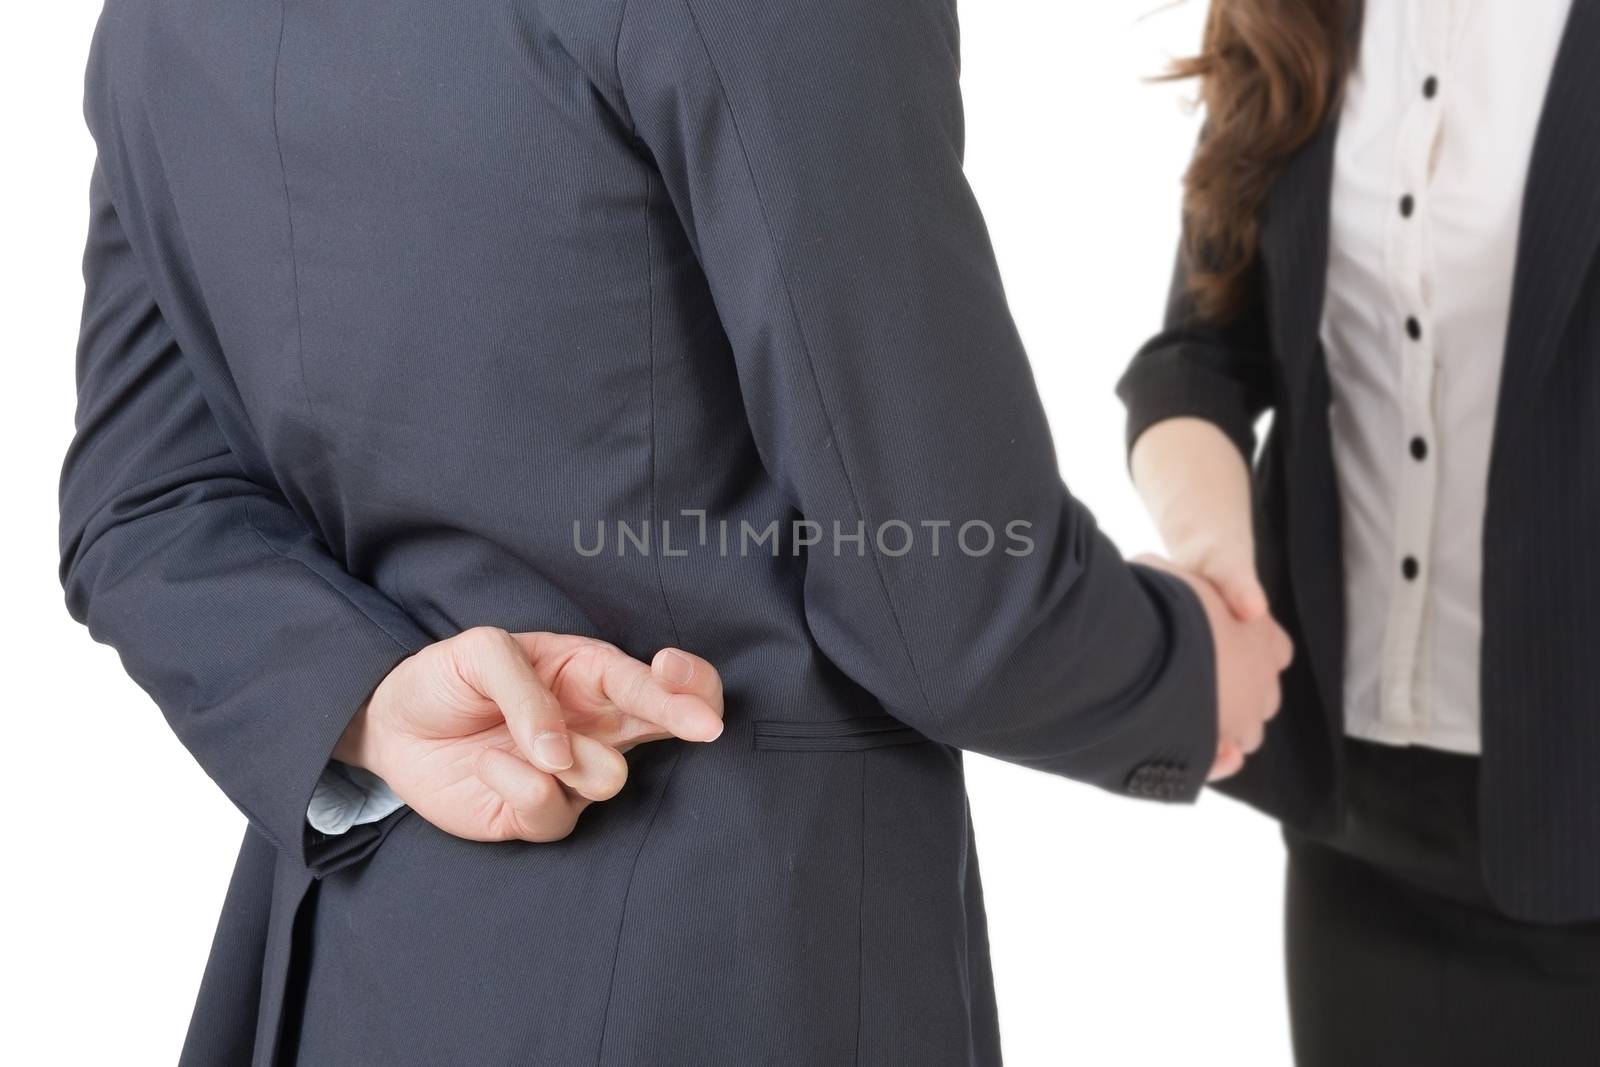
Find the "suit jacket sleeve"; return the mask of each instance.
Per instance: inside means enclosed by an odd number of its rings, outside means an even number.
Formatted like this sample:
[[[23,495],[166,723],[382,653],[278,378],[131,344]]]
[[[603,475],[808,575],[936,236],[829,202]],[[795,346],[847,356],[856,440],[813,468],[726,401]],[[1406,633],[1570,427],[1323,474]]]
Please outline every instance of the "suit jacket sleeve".
[[[802,515],[825,532],[808,557],[805,585],[807,619],[823,652],[897,718],[939,741],[1122,791],[1147,762],[1178,772],[1165,796],[1193,798],[1215,753],[1214,668],[1208,625],[1189,590],[1164,575],[1128,566],[1061,482],[1041,402],[1007,304],[983,220],[962,171],[963,125],[954,6],[939,0],[633,0],[621,22],[616,64],[626,123],[654,161],[705,271],[737,364],[748,413],[764,462]],[[865,546],[832,539],[865,529]],[[1024,533],[1032,547],[1023,552],[1007,531]]]
[[[1126,442],[1130,451],[1146,429],[1165,419],[1194,416],[1214,423],[1240,448],[1247,464],[1253,463],[1256,447],[1255,422],[1272,406],[1274,384],[1260,266],[1248,283],[1251,298],[1235,319],[1224,325],[1208,324],[1199,313],[1189,290],[1190,268],[1185,250],[1180,246],[1169,296],[1164,328],[1136,354],[1117,389],[1128,411]]]
[[[116,648],[129,674],[152,696],[181,740],[262,835],[298,861],[322,870],[357,857],[382,835],[382,823],[329,839],[307,827],[308,802],[348,721],[393,666],[430,639],[378,591],[348,575],[265,476],[247,469],[225,438],[153,295],[113,198],[103,147],[91,186],[91,217],[84,266],[86,293],[78,361],[77,433],[64,463],[60,488],[61,575],[70,612],[99,640]]]

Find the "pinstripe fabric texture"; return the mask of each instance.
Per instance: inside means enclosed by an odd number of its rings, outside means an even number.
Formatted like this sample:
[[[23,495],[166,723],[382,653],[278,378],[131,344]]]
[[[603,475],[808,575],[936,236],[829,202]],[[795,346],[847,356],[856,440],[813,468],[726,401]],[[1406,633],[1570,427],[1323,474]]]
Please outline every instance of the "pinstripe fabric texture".
[[[109,0],[91,57],[86,110],[96,144],[78,428],[62,481],[63,576],[72,612],[120,654],[196,758],[252,821],[183,1060],[189,1065],[703,1064],[995,1064],[1000,1056],[982,903],[958,750],[971,749],[1127,794],[1192,800],[1215,752],[1214,663],[1201,608],[1181,582],[1126,564],[1066,488],[978,209],[964,178],[955,12],[948,0],[338,0]],[[630,784],[557,845],[469,845],[403,813],[326,840],[303,823],[310,790],[349,717],[399,658],[472,625],[592,634],[641,656],[680,643],[716,663],[728,687],[728,730],[714,746],[648,745],[630,754]],[[1028,530],[1029,551],[973,550],[967,524]],[[804,545],[793,520],[817,523],[826,540]],[[782,531],[750,550],[744,529]]]
[[[1600,918],[1600,588],[1600,276],[1600,0],[1575,0],[1542,118],[1527,189],[1504,376],[1496,423],[1485,530],[1482,815],[1486,878],[1498,905],[1514,917],[1550,923]],[[1327,419],[1330,394],[1317,335],[1328,252],[1328,209],[1336,122],[1298,154],[1274,188],[1264,219],[1261,295],[1250,314],[1224,331],[1201,326],[1185,296],[1181,264],[1165,330],[1137,355],[1119,389],[1130,410],[1129,442],[1160,419],[1188,414],[1211,419],[1253,456],[1255,419],[1270,408],[1275,422],[1256,469],[1259,566],[1276,610],[1288,623],[1304,653],[1287,679],[1285,708],[1262,755],[1225,789],[1307,831],[1326,830],[1339,816],[1338,773],[1344,621],[1338,511]]]

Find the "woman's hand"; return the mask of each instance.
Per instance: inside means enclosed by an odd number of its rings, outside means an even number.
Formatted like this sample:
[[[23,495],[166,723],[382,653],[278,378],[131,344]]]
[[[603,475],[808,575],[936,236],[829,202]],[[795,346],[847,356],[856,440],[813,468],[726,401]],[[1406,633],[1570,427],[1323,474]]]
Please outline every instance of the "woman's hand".
[[[1269,605],[1255,569],[1249,469],[1237,446],[1214,424],[1197,418],[1175,418],[1154,424],[1139,437],[1132,452],[1133,479],[1159,531],[1170,557],[1179,568],[1210,582],[1237,621],[1249,624],[1268,617]],[[1211,777],[1214,781],[1239,772],[1254,739],[1223,736]]]
[[[723,698],[720,677],[708,661],[674,649],[664,649],[649,666],[598,640],[561,634],[515,633],[482,626],[427,647],[395,667],[354,719],[333,754],[336,759],[377,773],[398,796],[432,824],[456,836],[479,841],[554,841],[569,835],[587,804],[615,796],[626,780],[627,765],[621,754],[637,744],[674,737],[704,743],[722,733]]]

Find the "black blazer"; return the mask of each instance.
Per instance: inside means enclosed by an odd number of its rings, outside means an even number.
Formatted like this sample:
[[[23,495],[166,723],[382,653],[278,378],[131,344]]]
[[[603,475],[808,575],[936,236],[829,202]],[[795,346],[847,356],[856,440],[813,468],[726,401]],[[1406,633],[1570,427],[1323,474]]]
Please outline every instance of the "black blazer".
[[[1511,321],[1494,440],[1484,544],[1482,827],[1486,876],[1496,902],[1512,915],[1549,922],[1600,918],[1600,267],[1600,0],[1576,0],[1542,117],[1526,195]],[[1337,121],[1299,152],[1272,190],[1262,223],[1262,253],[1249,311],[1224,330],[1203,325],[1187,297],[1182,263],[1175,279],[1166,328],[1137,355],[1118,390],[1129,407],[1129,444],[1160,419],[1193,415],[1213,421],[1253,458],[1257,417],[1272,410],[1272,428],[1255,468],[1259,567],[1273,605],[1304,651],[1286,678],[1286,703],[1263,752],[1224,789],[1306,830],[1327,829],[1339,818],[1344,610],[1339,510],[1329,434],[1329,382],[1318,337],[1329,249],[1329,207]]]
[[[96,140],[78,429],[62,482],[63,575],[72,611],[112,646],[251,825],[196,1014],[187,1063],[269,1062],[290,1034],[304,1063],[989,1064],[1000,1054],[959,747],[1141,796],[1192,799],[1216,752],[1212,647],[1200,605],[1180,582],[1128,565],[1067,491],[977,206],[963,177],[956,18],[949,0],[338,0],[109,0],[92,55],[85,108]],[[372,688],[409,651],[476,624],[597,634],[640,656],[677,643],[715,661],[728,684],[728,730],[716,745],[639,748],[628,787],[558,845],[469,845],[403,814],[330,841],[305,833],[305,805],[336,738]],[[807,549],[792,534],[795,518],[819,524],[824,541]],[[653,550],[622,547],[615,523],[648,538]]]

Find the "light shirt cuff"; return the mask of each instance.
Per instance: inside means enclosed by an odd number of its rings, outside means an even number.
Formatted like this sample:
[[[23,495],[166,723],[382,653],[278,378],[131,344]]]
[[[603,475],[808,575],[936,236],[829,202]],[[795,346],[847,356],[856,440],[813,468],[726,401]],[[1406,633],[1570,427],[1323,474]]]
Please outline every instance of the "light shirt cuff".
[[[379,821],[405,805],[382,779],[368,771],[331,760],[314,790],[307,812],[307,821],[312,828],[327,835],[341,835],[356,826]]]

